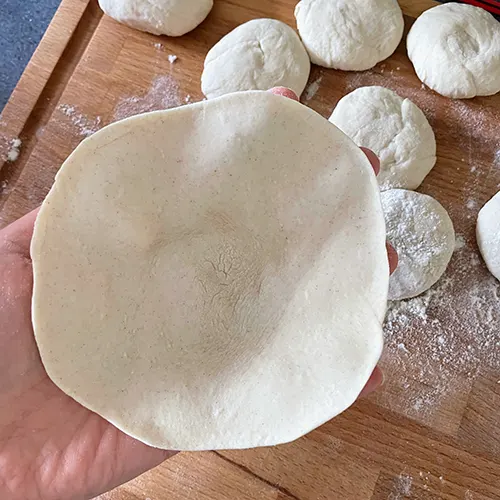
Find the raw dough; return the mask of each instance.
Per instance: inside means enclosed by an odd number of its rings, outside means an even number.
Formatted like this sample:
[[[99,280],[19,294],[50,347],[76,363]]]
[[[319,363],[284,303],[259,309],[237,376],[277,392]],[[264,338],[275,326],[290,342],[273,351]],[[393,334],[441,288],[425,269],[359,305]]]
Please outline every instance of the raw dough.
[[[304,89],[308,79],[310,70],[310,63],[308,55],[299,37],[292,28],[282,22],[272,19],[256,19],[239,26],[224,37],[209,51],[206,57],[201,82],[202,90],[207,99],[233,92],[245,90],[267,90],[273,87],[280,86],[291,88],[299,97]]]
[[[374,368],[382,350],[382,323],[386,307],[388,272],[384,223],[377,182],[365,155],[344,134],[317,113],[294,101],[265,92],[236,93],[175,109],[136,116],[108,126],[82,142],[62,167],[38,217],[32,243],[34,274],[33,320],[36,338],[48,375],[64,391],[129,434],[153,446],[185,450],[252,447],[277,444],[297,438],[352,405]]]
[[[398,300],[414,297],[424,292],[434,285],[445,272],[454,250],[455,244],[455,236],[452,222],[446,210],[432,197],[412,191],[399,189],[385,191],[381,195],[387,229],[387,237],[398,253],[399,260],[397,269],[390,278],[389,293],[389,300]]]
[[[377,86],[359,88],[342,98],[337,105],[329,120],[337,126],[360,146],[369,148],[377,154],[381,163],[381,170],[377,179],[382,190],[397,188],[416,189],[434,166],[436,159],[436,145],[434,133],[423,112],[408,99],[404,99],[391,90]]]
[[[371,68],[394,52],[402,38],[404,25],[402,12],[396,0],[302,0],[296,5],[295,14],[299,33],[313,63],[329,68],[358,71]]]
[[[421,81],[440,94],[454,98],[471,98],[477,95],[491,95],[500,91],[500,24],[492,15],[482,8],[456,3],[447,3],[427,10],[415,21],[407,37],[408,54]]]
[[[194,29],[206,18],[213,6],[213,0],[99,0],[100,7],[106,14],[114,19],[135,29],[152,33],[157,35],[180,36]]]
[[[500,191],[481,209],[478,216],[476,232],[478,245],[484,260],[490,272],[500,281]]]

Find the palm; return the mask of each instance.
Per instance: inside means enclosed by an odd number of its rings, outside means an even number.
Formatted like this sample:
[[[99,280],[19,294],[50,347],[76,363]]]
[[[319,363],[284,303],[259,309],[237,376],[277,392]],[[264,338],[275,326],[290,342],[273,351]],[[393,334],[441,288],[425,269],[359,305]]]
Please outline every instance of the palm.
[[[45,372],[34,340],[30,317],[32,282],[32,269],[28,254],[28,247],[34,216],[30,213],[28,222],[22,219],[0,234],[0,365],[1,369],[0,388],[0,498],[9,498],[13,500],[89,498],[125,481],[156,465],[172,453],[149,447],[124,434],[99,416],[89,411],[67,396],[52,383]]]

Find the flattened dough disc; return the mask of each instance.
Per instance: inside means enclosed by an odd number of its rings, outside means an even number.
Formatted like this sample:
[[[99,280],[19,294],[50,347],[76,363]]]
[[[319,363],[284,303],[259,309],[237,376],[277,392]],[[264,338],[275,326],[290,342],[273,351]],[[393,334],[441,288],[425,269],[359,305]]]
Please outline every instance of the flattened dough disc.
[[[232,94],[181,108],[140,115],[106,127],[83,142],[65,162],[38,216],[32,244],[34,275],[33,319],[36,338],[48,375],[66,393],[135,438],[157,447],[184,450],[255,447],[293,441],[352,405],[380,357],[388,281],[385,229],[376,179],[364,154],[338,129],[316,113],[294,101],[264,92],[255,91]]]

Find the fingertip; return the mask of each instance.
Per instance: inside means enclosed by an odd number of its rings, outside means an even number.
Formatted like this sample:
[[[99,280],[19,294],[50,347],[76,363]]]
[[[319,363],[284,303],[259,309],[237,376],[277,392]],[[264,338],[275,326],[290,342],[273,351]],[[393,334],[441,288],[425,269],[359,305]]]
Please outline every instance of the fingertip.
[[[394,248],[390,243],[386,242],[387,254],[388,254],[389,266],[390,274],[394,273],[398,265],[398,261],[399,259],[397,251]]]
[[[375,173],[375,175],[378,175],[380,171],[380,161],[376,154],[371,150],[367,148],[363,147],[359,148],[363,151],[370,162]]]
[[[363,397],[369,395],[375,391],[384,384],[384,375],[381,369],[377,366],[376,366],[364,388],[362,390],[359,397]]]
[[[268,91],[274,94],[288,98],[296,101],[300,101],[298,97],[294,91],[288,88],[284,87],[275,87],[271,89]]]

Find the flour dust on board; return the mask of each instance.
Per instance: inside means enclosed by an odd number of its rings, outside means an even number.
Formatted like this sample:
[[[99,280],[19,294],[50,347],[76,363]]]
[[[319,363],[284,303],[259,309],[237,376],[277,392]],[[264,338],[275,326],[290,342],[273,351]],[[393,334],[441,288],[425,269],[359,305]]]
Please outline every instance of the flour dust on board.
[[[117,105],[114,112],[113,121],[117,121],[137,114],[158,110],[173,108],[186,103],[186,99],[181,98],[181,93],[179,85],[175,78],[170,75],[162,75],[155,78],[147,92],[142,95],[125,97],[120,100]]]

